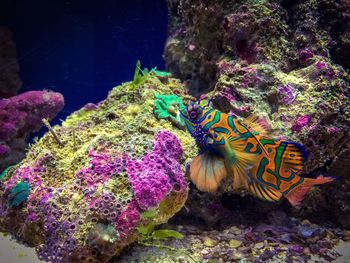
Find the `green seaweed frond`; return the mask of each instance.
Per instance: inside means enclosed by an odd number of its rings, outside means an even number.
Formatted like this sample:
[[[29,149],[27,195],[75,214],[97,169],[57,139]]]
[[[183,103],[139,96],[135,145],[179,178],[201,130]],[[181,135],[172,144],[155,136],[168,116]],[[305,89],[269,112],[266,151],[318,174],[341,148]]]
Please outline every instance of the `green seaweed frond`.
[[[169,77],[170,75],[170,73],[169,72],[161,71],[160,71],[155,68],[150,71],[153,72],[156,76],[161,77]]]
[[[137,229],[140,236],[138,242],[141,245],[149,247],[155,247],[159,249],[164,249],[169,251],[174,256],[186,256],[194,262],[196,263],[198,262],[187,250],[183,249],[176,248],[168,245],[163,244],[162,241],[171,238],[182,239],[184,235],[174,230],[168,229],[164,229],[154,230],[154,224],[148,224],[150,225],[138,227]]]
[[[155,209],[151,209],[142,213],[141,214],[141,218],[146,221],[148,222],[148,224],[142,225],[137,228],[138,233],[139,231],[140,237],[141,235],[140,240],[146,241],[155,239],[159,239],[176,238],[180,239],[184,236],[182,234],[174,230],[166,229],[162,229],[156,230],[154,229],[155,225],[152,222],[159,212],[159,211],[156,207]]]
[[[130,85],[133,88],[131,89],[135,89],[142,84],[149,78],[150,74],[149,70],[146,68],[142,70],[141,67],[141,62],[138,60],[136,64],[133,80]]]

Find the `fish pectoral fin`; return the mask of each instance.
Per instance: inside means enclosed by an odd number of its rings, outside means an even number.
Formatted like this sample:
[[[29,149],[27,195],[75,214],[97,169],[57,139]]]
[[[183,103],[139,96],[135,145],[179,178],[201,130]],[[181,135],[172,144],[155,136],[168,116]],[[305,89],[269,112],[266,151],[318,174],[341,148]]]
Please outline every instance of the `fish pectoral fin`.
[[[208,152],[203,152],[205,153],[199,155],[194,158],[191,164],[190,171],[190,176],[192,181],[196,186],[199,190],[207,192],[212,192],[216,191],[220,184],[223,178],[227,177],[227,172],[225,167],[224,160]]]
[[[248,185],[248,180],[250,180],[249,175],[249,171],[253,166],[257,165],[259,160],[257,154],[248,153],[244,152],[245,143],[246,142],[238,138],[229,137],[229,141],[231,150],[231,155],[226,158],[226,162],[229,167],[230,171],[232,171],[234,179],[234,188],[235,190],[243,187],[247,189]]]
[[[282,196],[282,193],[277,190],[273,188],[262,184],[258,182],[250,182],[247,189],[249,193],[263,200],[271,202],[275,202],[280,200]]]
[[[267,135],[271,134],[271,129],[270,125],[266,120],[255,114],[252,114],[246,118],[243,122],[247,125],[254,131],[258,132],[261,135]]]

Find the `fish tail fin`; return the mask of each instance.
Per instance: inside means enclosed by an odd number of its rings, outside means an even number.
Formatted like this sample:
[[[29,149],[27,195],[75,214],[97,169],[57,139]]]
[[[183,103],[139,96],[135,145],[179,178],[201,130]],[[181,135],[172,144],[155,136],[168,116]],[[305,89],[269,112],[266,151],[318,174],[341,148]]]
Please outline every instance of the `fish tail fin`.
[[[331,182],[336,178],[330,177],[326,177],[321,175],[314,179],[310,178],[303,178],[304,180],[298,185],[288,192],[285,196],[292,205],[295,206],[299,204],[305,197],[305,196],[310,190],[313,186],[327,183]]]
[[[224,160],[208,152],[203,152],[205,153],[199,155],[194,158],[191,164],[190,169],[190,176],[192,181],[196,186],[199,190],[207,192],[212,192],[216,191],[220,184],[223,178],[227,177],[227,172],[225,167]]]

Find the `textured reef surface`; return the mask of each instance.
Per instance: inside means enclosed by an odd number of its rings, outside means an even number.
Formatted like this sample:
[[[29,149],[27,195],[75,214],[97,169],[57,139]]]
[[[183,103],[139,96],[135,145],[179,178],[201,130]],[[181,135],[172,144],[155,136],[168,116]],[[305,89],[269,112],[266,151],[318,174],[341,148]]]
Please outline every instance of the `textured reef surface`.
[[[44,121],[49,130],[43,137],[31,145],[25,158],[16,165],[7,167],[0,175],[0,230],[11,233],[18,239],[35,248],[40,259],[51,262],[310,262],[349,261],[350,233],[350,105],[349,75],[350,47],[350,1],[329,1],[250,0],[246,1],[168,0],[169,12],[169,34],[164,55],[170,74],[166,72],[141,70],[137,63],[133,80],[112,89],[106,99],[97,104],[90,103],[71,115],[59,125],[51,127],[48,121]],[[338,179],[323,186],[313,188],[299,206],[293,207],[286,201],[271,203],[262,201],[232,187],[232,178],[225,182],[231,187],[221,187],[216,193],[204,193],[195,188],[188,175],[192,159],[200,153],[196,142],[186,130],[187,124],[180,112],[186,111],[186,106],[195,100],[193,96],[210,100],[217,110],[244,119],[254,113],[269,127],[274,138],[303,144],[309,155],[301,174],[304,177],[333,176]],[[0,159],[18,144],[15,138],[23,138],[25,132],[37,129],[42,123],[41,118],[51,119],[64,103],[60,94],[47,92],[31,92],[0,101]]]
[[[254,113],[265,119],[270,125],[275,137],[298,142],[305,146],[310,155],[303,171],[303,176],[331,175],[339,178],[336,182],[313,190],[299,208],[294,209],[293,213],[316,220],[329,220],[350,228],[350,191],[349,142],[350,112],[349,67],[350,1],[315,1],[206,1],[168,0],[170,16],[169,35],[164,54],[168,68],[175,76],[186,82],[191,94],[211,99],[216,107],[223,112],[244,117]]]
[[[156,71],[140,73],[137,67],[133,82],[125,83],[111,90],[107,98],[97,105],[90,103],[71,115],[59,126],[55,126],[30,148],[25,159],[18,164],[5,170],[1,176],[0,226],[2,231],[8,231],[21,240],[36,248],[39,258],[51,262],[106,262],[113,256],[119,254],[122,249],[142,236],[151,234],[155,226],[165,222],[181,209],[187,198],[188,188],[184,175],[185,163],[197,153],[194,141],[185,131],[177,128],[167,119],[170,115],[164,114],[168,109],[171,114],[181,101],[178,96],[185,96],[183,84]],[[178,235],[169,230],[161,232],[153,232],[155,236]],[[155,109],[164,113],[156,118]],[[168,98],[175,92],[177,96]]]
[[[122,253],[120,257],[110,262],[112,263],[147,262],[187,262],[191,263],[202,262],[330,262],[336,259],[339,262],[348,262],[349,257],[349,253],[346,251],[349,247],[348,243],[350,239],[349,232],[334,228],[324,227],[311,223],[307,220],[301,221],[294,218],[289,218],[282,212],[271,212],[271,221],[257,220],[248,224],[246,218],[241,224],[237,222],[237,215],[232,215],[230,225],[219,229],[203,229],[193,225],[169,225],[168,227],[176,230],[184,234],[184,238],[159,242],[151,246],[137,245]]]

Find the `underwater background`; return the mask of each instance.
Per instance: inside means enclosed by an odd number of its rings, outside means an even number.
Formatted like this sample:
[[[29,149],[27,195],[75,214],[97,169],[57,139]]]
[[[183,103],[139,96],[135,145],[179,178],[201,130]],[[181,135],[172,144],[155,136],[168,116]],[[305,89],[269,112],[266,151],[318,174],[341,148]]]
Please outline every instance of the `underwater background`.
[[[350,0],[293,1],[287,0],[253,0],[73,1],[19,1],[3,0],[0,6],[0,261],[25,262],[238,262],[350,262]]]
[[[20,68],[20,76],[22,81],[21,92],[45,89],[57,91],[65,94],[65,107],[58,116],[62,119],[88,102],[96,103],[105,98],[107,93],[111,88],[132,77],[137,59],[142,61],[143,67],[151,68],[156,67],[163,70],[165,66],[162,56],[167,33],[167,7],[165,1],[158,0],[146,2],[141,0],[121,1],[51,1],[37,0],[29,2],[22,0],[11,1],[5,0],[1,2],[2,21],[1,26],[7,26],[13,33],[13,40],[16,44],[17,58]]]

